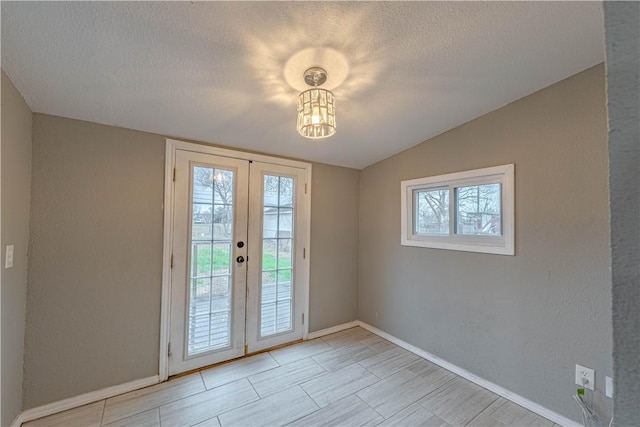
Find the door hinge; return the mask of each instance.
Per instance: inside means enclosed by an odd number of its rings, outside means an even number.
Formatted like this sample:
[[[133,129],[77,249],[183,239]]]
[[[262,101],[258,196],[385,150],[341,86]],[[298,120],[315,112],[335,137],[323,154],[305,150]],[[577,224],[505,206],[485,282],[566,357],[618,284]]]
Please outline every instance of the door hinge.
[[[307,183],[305,183],[305,188],[304,186],[305,190],[305,194],[307,194]]]
[[[244,344],[244,353],[245,355],[248,354],[248,344]]]
[[[302,314],[302,324],[304,325],[305,318],[305,314],[303,312]]]
[[[174,264],[174,257],[172,253],[170,263],[170,268],[173,268]]]
[[[171,352],[171,347],[169,342],[168,347],[168,357],[171,357],[172,353]]]
[[[303,248],[303,259],[306,259],[306,248]]]
[[[173,182],[175,182],[176,176],[176,169],[174,166],[173,171]]]

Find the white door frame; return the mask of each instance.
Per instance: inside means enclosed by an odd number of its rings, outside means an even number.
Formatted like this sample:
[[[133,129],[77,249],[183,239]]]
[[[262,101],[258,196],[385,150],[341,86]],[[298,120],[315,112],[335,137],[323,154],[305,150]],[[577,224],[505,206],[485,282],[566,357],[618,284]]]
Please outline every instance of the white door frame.
[[[165,150],[164,220],[163,247],[163,265],[161,303],[160,340],[159,357],[159,373],[160,381],[166,381],[169,376],[169,343],[170,321],[171,283],[171,261],[173,241],[174,193],[174,171],[176,150],[181,150],[271,164],[295,167],[306,170],[305,186],[307,190],[305,195],[307,228],[306,233],[303,237],[306,250],[306,257],[298,268],[302,269],[302,276],[306,279],[300,284],[300,288],[304,295],[304,307],[305,319],[308,319],[309,307],[310,240],[311,230],[311,181],[312,167],[310,163],[220,148],[202,144],[191,143],[167,138]],[[303,327],[303,339],[308,339],[308,320],[305,320]]]

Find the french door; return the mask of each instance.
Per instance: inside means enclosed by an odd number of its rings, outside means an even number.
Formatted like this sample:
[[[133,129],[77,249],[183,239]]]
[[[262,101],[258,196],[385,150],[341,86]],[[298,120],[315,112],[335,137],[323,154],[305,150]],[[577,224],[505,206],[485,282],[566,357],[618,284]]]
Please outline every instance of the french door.
[[[306,169],[182,150],[175,150],[174,191],[169,343],[169,376],[234,358],[302,338],[306,297],[303,286],[308,279],[301,267],[306,255],[305,240],[307,233],[305,186]]]

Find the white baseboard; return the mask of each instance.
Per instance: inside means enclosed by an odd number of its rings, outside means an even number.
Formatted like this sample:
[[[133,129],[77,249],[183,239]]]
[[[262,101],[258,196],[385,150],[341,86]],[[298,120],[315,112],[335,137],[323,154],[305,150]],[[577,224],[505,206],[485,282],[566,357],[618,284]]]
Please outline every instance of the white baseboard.
[[[571,427],[581,425],[569,419],[534,402],[485,379],[479,377],[463,368],[459,367],[428,352],[410,344],[362,321],[353,321],[343,324],[309,333],[307,339],[313,339],[359,326],[407,350],[448,370],[488,390],[562,426]],[[77,407],[156,384],[160,382],[160,377],[156,375],[77,396],[28,410],[20,414],[11,425],[11,427],[19,427],[23,423]]]
[[[27,410],[21,413],[14,421],[10,427],[18,427],[23,423],[88,404],[156,384],[160,382],[160,376],[157,375],[105,388],[55,402]]]
[[[48,404],[25,411],[19,414],[13,422],[10,427],[19,427],[23,423],[88,404],[101,400],[156,384],[161,382],[158,374],[154,376],[106,388]],[[358,321],[354,321],[321,330],[309,333],[307,339],[310,340],[358,326]]]
[[[20,427],[22,423],[26,422],[27,421],[23,418],[23,414],[25,413],[20,413],[14,420],[10,426],[11,427]]]
[[[335,326],[321,330],[309,333],[307,339],[308,340],[317,338],[344,330],[349,329],[355,327],[359,325],[359,320],[350,322]]]
[[[580,424],[534,402],[485,379],[481,378],[470,372],[430,353],[414,346],[362,321],[356,321],[357,325],[399,346],[454,373],[494,393],[562,426],[569,427],[580,426]]]

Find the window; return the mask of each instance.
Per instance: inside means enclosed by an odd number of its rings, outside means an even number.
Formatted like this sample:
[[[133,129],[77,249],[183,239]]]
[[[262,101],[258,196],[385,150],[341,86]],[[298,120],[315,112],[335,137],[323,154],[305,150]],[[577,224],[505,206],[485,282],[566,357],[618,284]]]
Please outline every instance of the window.
[[[401,182],[402,200],[401,245],[508,255],[514,255],[514,164],[506,165],[431,177],[420,178]]]

